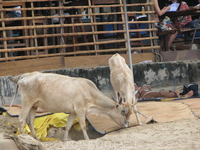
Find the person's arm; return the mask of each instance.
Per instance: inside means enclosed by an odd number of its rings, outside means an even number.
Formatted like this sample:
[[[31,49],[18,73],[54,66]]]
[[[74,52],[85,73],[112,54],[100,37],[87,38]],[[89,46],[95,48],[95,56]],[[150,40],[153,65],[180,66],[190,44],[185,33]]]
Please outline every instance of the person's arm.
[[[136,94],[135,92],[135,95],[136,99],[139,99],[141,94],[138,90]]]
[[[149,87],[149,85],[144,85],[139,88],[138,89],[136,94],[135,95],[137,99],[138,99],[142,98],[145,93],[149,91],[150,89],[147,91],[146,89],[150,88]]]
[[[157,0],[152,0],[153,3],[154,1],[154,8],[156,13],[160,16],[164,14],[169,10],[170,10],[170,6],[165,7],[162,9],[160,9],[159,5]]]
[[[194,6],[194,8],[199,9],[200,9],[200,6]]]

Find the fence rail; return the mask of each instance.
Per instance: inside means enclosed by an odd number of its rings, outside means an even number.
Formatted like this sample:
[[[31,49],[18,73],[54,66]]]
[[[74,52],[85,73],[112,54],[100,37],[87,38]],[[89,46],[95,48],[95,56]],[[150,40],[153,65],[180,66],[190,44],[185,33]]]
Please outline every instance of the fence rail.
[[[82,0],[78,6],[77,3],[71,3],[61,0],[54,1],[52,0],[33,0],[6,1],[2,0],[0,3],[0,13],[1,17],[0,20],[1,24],[0,31],[0,61],[17,60],[58,56],[70,56],[74,57],[82,55],[101,55],[110,54],[118,52],[126,54],[128,49],[127,42],[126,33],[123,4],[123,0],[114,0],[115,4],[110,0],[108,4],[99,4],[95,4],[95,0]],[[129,28],[131,47],[132,52],[138,50],[142,52],[151,52],[155,53],[159,47],[157,44],[157,37],[154,32],[158,30],[154,26],[154,22],[152,18],[154,12],[151,1],[146,3],[126,4],[128,8],[145,6],[147,9],[145,12],[146,17],[143,16],[144,20],[137,20],[137,16],[143,13],[140,11],[127,11]],[[21,11],[21,17],[15,18],[6,18],[5,15],[8,11]],[[86,11],[86,14],[81,14],[82,11]],[[16,8],[13,6],[20,6],[20,8]],[[141,27],[142,25],[146,25],[146,27]],[[6,23],[11,22],[11,25]]]

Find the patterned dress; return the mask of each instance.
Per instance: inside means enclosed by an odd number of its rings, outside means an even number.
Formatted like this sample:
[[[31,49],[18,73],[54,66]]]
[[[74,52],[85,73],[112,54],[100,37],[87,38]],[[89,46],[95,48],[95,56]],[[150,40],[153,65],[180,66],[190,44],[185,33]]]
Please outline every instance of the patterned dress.
[[[175,27],[178,29],[181,29],[185,27],[183,26],[192,21],[192,19],[191,15],[187,15],[189,16],[181,16],[174,20],[176,21],[173,23],[175,23]],[[180,6],[178,10],[179,11],[181,11],[189,9],[189,7],[186,2],[182,1]]]

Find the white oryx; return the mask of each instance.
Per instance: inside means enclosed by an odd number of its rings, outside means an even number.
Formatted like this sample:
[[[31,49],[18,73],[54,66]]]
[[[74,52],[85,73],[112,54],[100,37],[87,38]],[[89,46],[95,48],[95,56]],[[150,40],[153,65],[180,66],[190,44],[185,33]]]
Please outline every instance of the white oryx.
[[[117,53],[116,53],[108,60],[110,71],[110,77],[111,83],[114,89],[116,97],[117,100],[122,102],[126,104],[127,106],[132,107],[132,109],[130,109],[134,111],[138,124],[142,124],[138,116],[136,106],[137,100],[135,97],[135,89],[133,81],[133,74],[130,69],[126,63],[124,58]],[[119,96],[122,99],[120,100],[119,100]]]
[[[10,78],[12,82],[17,82],[17,87],[15,95],[16,95],[18,88],[19,88],[21,98],[22,108],[19,118],[20,126],[20,133],[24,134],[24,127],[27,122],[31,130],[33,137],[37,138],[34,129],[34,125],[33,125],[37,107],[50,112],[55,113],[62,112],[66,112],[70,113],[69,116],[66,127],[66,132],[64,136],[63,140],[68,140],[68,134],[71,127],[76,116],[78,116],[80,125],[82,129],[85,139],[89,139],[86,130],[85,117],[88,113],[96,116],[105,117],[112,120],[122,127],[128,127],[127,117],[129,110],[125,105],[119,105],[119,103],[112,100],[100,92],[94,83],[88,79],[75,77],[71,77],[52,73],[47,73],[33,72],[21,75],[19,79],[16,79],[15,76]],[[14,95],[13,101],[15,99]]]

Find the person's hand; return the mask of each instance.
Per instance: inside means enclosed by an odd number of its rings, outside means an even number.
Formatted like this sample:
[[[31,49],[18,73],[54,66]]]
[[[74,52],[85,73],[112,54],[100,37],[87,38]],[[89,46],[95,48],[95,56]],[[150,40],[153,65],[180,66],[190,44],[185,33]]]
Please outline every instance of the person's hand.
[[[170,6],[170,5],[163,8],[165,11],[169,11],[170,10]]]
[[[135,83],[134,84],[135,90],[138,91],[139,89],[138,85]]]
[[[148,90],[151,91],[152,91],[152,89],[150,85],[147,85]]]

